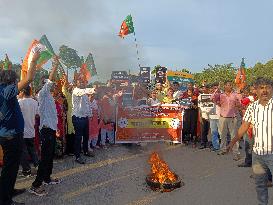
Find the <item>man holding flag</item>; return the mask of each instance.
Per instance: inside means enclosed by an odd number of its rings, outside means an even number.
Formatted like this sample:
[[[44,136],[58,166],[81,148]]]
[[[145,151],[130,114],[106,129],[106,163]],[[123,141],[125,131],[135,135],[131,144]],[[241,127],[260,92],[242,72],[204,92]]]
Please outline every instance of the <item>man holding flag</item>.
[[[20,91],[30,84],[33,80],[36,70],[37,62],[40,56],[40,50],[38,49],[33,55],[31,60],[29,64],[28,71],[26,77],[19,82],[18,81],[15,71],[9,70],[4,70],[0,71],[0,143],[3,149],[4,153],[4,165],[2,169],[0,181],[0,205],[23,205],[24,203],[13,202],[12,197],[15,192],[14,188],[19,167],[22,150],[22,146],[24,129],[24,121],[22,113],[18,102],[17,97]]]

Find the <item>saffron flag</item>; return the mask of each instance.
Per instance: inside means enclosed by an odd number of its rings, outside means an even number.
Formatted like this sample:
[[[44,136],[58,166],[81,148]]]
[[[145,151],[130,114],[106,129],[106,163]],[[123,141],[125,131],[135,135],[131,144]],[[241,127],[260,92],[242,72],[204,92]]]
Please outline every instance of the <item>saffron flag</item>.
[[[87,64],[85,63],[83,63],[81,67],[79,76],[77,77],[80,78],[82,80],[89,81],[91,79],[91,75],[89,70],[87,68]]]
[[[246,84],[246,80],[245,67],[244,58],[242,58],[242,60],[239,70],[238,68],[238,72],[235,79],[235,83],[238,89],[243,90],[245,88]]]
[[[49,59],[51,59],[54,54],[53,52],[48,49],[46,45],[43,45],[40,41],[36,40],[33,40],[31,44],[23,61],[21,73],[21,80],[25,78],[26,78],[27,73],[31,62],[34,54],[39,50],[40,50],[40,56],[37,62],[37,68],[41,68]]]
[[[119,34],[120,37],[123,38],[127,35],[133,33],[134,33],[134,29],[132,17],[131,15],[128,15],[124,21],[122,23]]]

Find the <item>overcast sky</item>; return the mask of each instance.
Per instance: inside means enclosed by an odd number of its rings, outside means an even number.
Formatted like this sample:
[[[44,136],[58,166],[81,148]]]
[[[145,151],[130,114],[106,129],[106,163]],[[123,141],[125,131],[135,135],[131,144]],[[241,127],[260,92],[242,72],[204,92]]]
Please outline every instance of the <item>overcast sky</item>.
[[[121,23],[128,14],[132,14],[139,48],[139,52],[142,66],[154,66],[159,64],[173,70],[184,68],[188,68],[193,72],[200,71],[209,64],[217,64],[232,63],[236,66],[240,65],[241,58],[246,57],[246,66],[252,66],[259,61],[264,63],[273,57],[273,0],[151,0],[39,0],[0,0],[0,50],[1,58],[5,58],[3,54],[8,53],[13,62],[19,62],[26,52],[31,40],[40,38],[43,34],[47,35],[56,52],[61,44],[65,44],[77,50],[79,54],[86,56],[89,52],[93,53],[96,66],[99,74],[103,79],[108,78],[111,70],[126,70],[137,71],[138,65],[133,35],[128,36],[123,40],[117,36]]]

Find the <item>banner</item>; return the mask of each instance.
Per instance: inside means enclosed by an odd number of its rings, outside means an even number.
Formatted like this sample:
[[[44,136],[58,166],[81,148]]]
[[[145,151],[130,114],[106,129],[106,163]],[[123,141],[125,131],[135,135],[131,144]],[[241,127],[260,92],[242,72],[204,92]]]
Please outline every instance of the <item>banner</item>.
[[[129,77],[126,71],[112,71],[111,78],[111,83],[116,85],[117,87],[122,86],[128,86],[129,84]]]
[[[175,77],[184,78],[193,79],[193,75],[189,73],[177,71],[168,70],[167,73],[167,77]]]
[[[166,81],[166,76],[167,68],[163,67],[157,67],[156,70],[156,76],[155,81],[156,83],[160,83],[164,84]]]
[[[150,83],[150,77],[151,79],[150,72],[150,67],[140,67],[140,79],[141,83],[146,83],[144,84]]]
[[[119,108],[117,113],[116,134],[116,143],[130,143],[145,142],[168,141],[177,143],[181,143],[182,134],[183,118],[183,107],[176,105],[163,105],[159,107],[157,106],[151,106],[127,107]]]

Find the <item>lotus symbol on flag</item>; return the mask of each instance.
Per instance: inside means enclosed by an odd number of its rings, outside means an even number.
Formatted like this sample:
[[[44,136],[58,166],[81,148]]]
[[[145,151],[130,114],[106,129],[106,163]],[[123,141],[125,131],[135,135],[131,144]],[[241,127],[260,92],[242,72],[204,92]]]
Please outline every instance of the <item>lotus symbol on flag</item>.
[[[178,129],[180,121],[178,120],[180,119],[174,118],[173,118],[170,123],[170,126],[174,129]]]
[[[121,128],[126,128],[128,125],[128,120],[125,118],[120,118],[118,121],[118,126]]]

